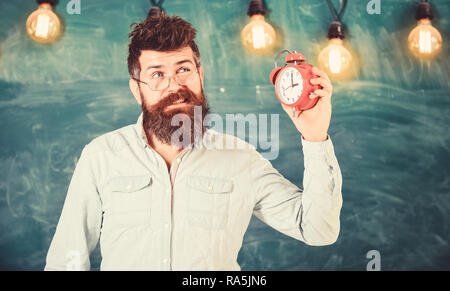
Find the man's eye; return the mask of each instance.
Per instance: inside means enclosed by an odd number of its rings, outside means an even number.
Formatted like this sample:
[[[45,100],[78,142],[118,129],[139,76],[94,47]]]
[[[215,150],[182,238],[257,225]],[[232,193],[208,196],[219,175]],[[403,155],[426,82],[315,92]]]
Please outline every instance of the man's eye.
[[[160,72],[156,72],[154,73],[150,76],[154,79],[162,77],[164,75]]]
[[[179,73],[185,73],[190,71],[190,69],[185,67],[183,67],[179,69],[178,72]]]

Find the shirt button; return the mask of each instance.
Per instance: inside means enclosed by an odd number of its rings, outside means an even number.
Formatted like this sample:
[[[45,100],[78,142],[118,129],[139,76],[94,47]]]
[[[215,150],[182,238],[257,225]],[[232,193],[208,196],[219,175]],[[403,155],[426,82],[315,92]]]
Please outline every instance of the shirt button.
[[[163,261],[163,263],[167,263],[168,259],[166,258],[164,258]]]
[[[131,189],[131,185],[129,185],[131,184],[127,185],[127,190],[130,190]]]
[[[208,187],[208,191],[209,189],[211,191],[213,188],[210,184]]]
[[[169,227],[169,224],[165,224],[164,227],[167,228]]]

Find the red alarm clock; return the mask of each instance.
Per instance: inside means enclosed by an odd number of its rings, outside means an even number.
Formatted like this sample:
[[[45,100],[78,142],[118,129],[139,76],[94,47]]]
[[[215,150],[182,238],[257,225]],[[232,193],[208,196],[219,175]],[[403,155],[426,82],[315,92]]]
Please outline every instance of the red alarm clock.
[[[270,82],[275,85],[275,92],[278,99],[281,103],[292,108],[293,112],[292,113],[294,117],[296,111],[301,113],[301,112],[309,109],[315,106],[318,101],[318,97],[310,98],[310,96],[318,96],[313,92],[318,89],[323,89],[319,84],[313,85],[310,83],[310,79],[319,78],[312,71],[313,65],[306,63],[304,63],[305,59],[304,55],[296,52],[291,53],[289,50],[283,50],[275,57],[275,66],[270,75]],[[285,52],[289,53],[286,57],[285,65],[282,67],[277,67],[277,60]]]

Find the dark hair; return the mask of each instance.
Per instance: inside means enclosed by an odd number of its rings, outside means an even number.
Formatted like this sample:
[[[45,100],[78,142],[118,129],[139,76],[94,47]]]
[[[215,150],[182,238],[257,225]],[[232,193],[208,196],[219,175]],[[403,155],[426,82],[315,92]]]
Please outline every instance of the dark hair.
[[[134,23],[129,27],[134,29],[129,35],[131,39],[129,46],[128,65],[128,70],[131,77],[139,78],[141,69],[139,59],[142,50],[153,50],[163,52],[171,51],[181,49],[188,46],[192,49],[197,67],[200,67],[200,53],[194,39],[196,35],[196,29],[188,22],[177,16],[168,16],[163,12],[158,16],[149,17],[140,23]]]

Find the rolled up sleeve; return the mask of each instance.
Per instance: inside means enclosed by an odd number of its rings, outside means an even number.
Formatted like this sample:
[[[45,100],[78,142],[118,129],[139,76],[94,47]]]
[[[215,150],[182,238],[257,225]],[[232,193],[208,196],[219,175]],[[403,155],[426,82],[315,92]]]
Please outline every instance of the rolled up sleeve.
[[[337,239],[340,229],[340,212],[342,205],[342,176],[330,136],[323,142],[308,142],[301,137],[304,157],[304,165],[303,190],[298,187],[282,176],[271,164],[258,153],[254,154],[251,167],[251,176],[253,180],[255,200],[255,206],[252,213],[262,221],[282,233],[304,242],[309,245],[318,246],[333,244]]]
[[[91,165],[90,157],[85,146],[82,152],[73,174],[68,190],[61,215],[47,255],[45,270],[90,270],[90,263],[89,256],[96,246],[99,240],[102,217],[102,210],[100,197],[99,197]]]

